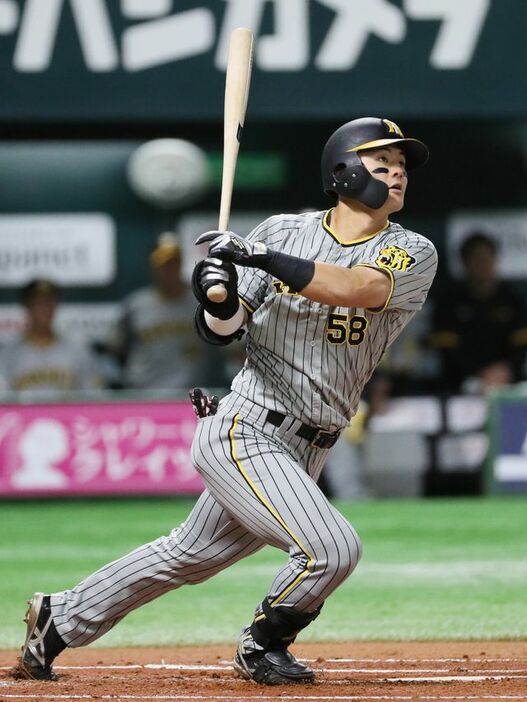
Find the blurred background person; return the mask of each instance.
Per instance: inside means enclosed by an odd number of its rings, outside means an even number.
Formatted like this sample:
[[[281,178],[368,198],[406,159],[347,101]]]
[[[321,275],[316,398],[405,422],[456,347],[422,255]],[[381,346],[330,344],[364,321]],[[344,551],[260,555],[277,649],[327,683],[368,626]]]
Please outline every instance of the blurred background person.
[[[421,317],[415,316],[396,340],[387,350],[379,367],[376,378],[382,373],[383,379],[379,386],[386,393],[386,397],[409,396],[419,396],[436,392],[440,371],[436,352],[429,348],[427,341],[432,329],[432,317],[433,307],[431,301],[427,301],[421,311]]]
[[[430,346],[438,352],[441,366],[441,385],[451,392],[480,392],[521,381],[527,346],[527,316],[524,302],[511,285],[500,279],[497,264],[498,247],[496,241],[483,233],[475,232],[465,239],[459,249],[463,268],[463,278],[458,282],[450,282],[438,296],[434,308],[432,330],[429,339]]]
[[[109,347],[122,365],[122,384],[124,388],[161,390],[168,389],[181,389],[185,391],[194,385],[207,384],[210,374],[208,360],[210,354],[195,332],[193,318],[196,305],[190,288],[182,278],[182,261],[181,248],[176,236],[168,231],[159,236],[157,245],[150,255],[150,265],[154,284],[137,289],[124,299],[120,316]],[[223,384],[223,373],[218,372],[218,359],[215,355],[217,384]]]
[[[1,360],[2,373],[6,389],[19,392],[44,393],[48,394],[59,393],[75,390],[87,390],[99,388],[100,382],[93,357],[88,349],[58,334],[55,328],[55,320],[59,299],[59,289],[51,280],[35,279],[26,285],[21,292],[20,300],[25,309],[26,317],[25,328],[21,336],[10,343],[3,349]]]
[[[356,414],[335,445],[328,458],[327,465],[319,481],[319,485],[327,495],[338,499],[359,501],[377,497],[375,487],[368,472],[368,462],[365,451],[372,418],[385,412],[392,396],[393,386],[390,373],[383,366],[376,369],[366,386]]]
[[[363,446],[366,428],[368,411],[368,403],[361,399],[357,413],[334,446],[328,458],[328,462],[318,482],[320,487],[329,497],[346,500],[363,500],[368,498],[370,494],[363,453]]]

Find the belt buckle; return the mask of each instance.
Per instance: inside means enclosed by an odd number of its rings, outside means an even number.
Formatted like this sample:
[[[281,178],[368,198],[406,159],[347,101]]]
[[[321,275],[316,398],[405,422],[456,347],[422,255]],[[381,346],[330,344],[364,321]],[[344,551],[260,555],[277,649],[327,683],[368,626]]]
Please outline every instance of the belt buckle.
[[[335,436],[333,433],[325,431],[326,430],[319,429],[311,441],[311,447],[322,449],[329,448],[333,445],[334,441],[332,441]]]

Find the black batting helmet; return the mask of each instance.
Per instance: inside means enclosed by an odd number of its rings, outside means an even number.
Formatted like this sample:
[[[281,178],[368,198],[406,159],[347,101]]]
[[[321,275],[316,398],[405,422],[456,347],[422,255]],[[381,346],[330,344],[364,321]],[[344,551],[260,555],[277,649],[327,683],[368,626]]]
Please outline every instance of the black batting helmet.
[[[329,138],[323,150],[321,161],[323,187],[326,193],[336,196],[340,195],[358,200],[368,207],[376,209],[382,206],[388,197],[388,188],[383,182],[373,177],[363,165],[358,152],[369,149],[395,144],[399,144],[404,151],[406,158],[406,170],[410,170],[425,163],[428,159],[428,148],[421,142],[415,139],[405,137],[397,124],[387,119],[367,117],[353,120],[341,126]]]

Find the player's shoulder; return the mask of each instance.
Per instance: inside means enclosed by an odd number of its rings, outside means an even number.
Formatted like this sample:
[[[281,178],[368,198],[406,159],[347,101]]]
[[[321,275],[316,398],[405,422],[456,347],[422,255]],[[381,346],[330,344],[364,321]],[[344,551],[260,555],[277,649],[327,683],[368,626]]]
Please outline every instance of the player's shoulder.
[[[70,338],[60,334],[56,334],[52,342],[46,345],[42,346],[31,341],[23,335],[15,338],[8,342],[3,349],[5,356],[16,359],[26,355],[32,356],[53,353],[51,354],[61,353],[67,350],[74,351],[76,348],[75,343]]]
[[[61,353],[65,355],[69,355],[74,358],[78,355],[82,355],[86,353],[89,353],[87,345],[85,341],[77,335],[60,334],[55,337],[54,347],[56,352]]]
[[[287,231],[291,229],[298,229],[315,224],[316,225],[320,223],[324,216],[325,212],[310,212],[299,212],[285,213],[272,215],[265,220],[264,223],[268,229],[272,229],[276,231],[282,230]]]
[[[22,336],[17,336],[10,339],[1,346],[0,351],[0,356],[3,362],[7,362],[13,359],[20,358],[21,353],[24,348],[24,340]]]
[[[130,292],[123,300],[123,305],[129,309],[136,309],[146,305],[152,304],[154,302],[158,299],[157,290],[152,286],[144,286]]]
[[[310,211],[312,210],[295,213],[283,213],[271,215],[258,226],[268,234],[276,238],[280,238],[280,236],[287,236],[290,232],[294,232],[312,226],[318,226],[322,220],[325,213],[324,211]]]
[[[36,346],[29,341],[23,333],[21,333],[6,342],[2,349],[5,356],[13,357],[15,359],[20,357],[29,351],[29,352],[42,347]],[[46,346],[41,348],[47,348]]]
[[[315,224],[319,224],[322,220],[326,212],[324,211],[308,210],[292,213],[286,213],[275,215],[276,221],[281,223],[288,227],[294,227],[299,228]]]
[[[381,235],[381,242],[383,245],[396,246],[406,250],[410,250],[414,253],[420,253],[426,257],[430,256],[437,259],[437,251],[433,242],[424,235],[402,226],[401,224],[390,222],[389,226]]]
[[[87,364],[90,365],[96,363],[96,356],[94,351],[91,346],[90,342],[86,339],[77,335],[73,336],[62,336],[60,339],[60,346],[58,350],[63,358],[74,368],[80,369]]]

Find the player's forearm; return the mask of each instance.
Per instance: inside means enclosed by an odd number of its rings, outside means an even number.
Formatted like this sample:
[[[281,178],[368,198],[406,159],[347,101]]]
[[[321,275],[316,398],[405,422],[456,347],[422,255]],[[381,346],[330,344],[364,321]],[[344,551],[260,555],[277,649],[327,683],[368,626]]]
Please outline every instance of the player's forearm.
[[[391,281],[388,275],[379,270],[364,266],[357,266],[350,268],[320,262],[316,262],[314,276],[305,288],[300,291],[302,295],[316,302],[329,305],[346,307],[383,308],[391,292]]]
[[[314,262],[267,249],[267,260],[259,266],[288,285],[291,289],[316,302],[336,306],[373,308],[382,308],[388,300],[391,290],[392,282],[389,276],[378,269],[367,266],[357,266],[350,268],[319,262]]]
[[[382,308],[389,299],[393,281],[376,267],[358,266],[351,269],[293,256],[268,247],[262,242],[250,242],[230,232],[220,232],[212,231],[200,236],[196,243],[210,242],[209,256],[231,263],[263,270],[279,280],[293,290],[314,301],[330,305],[351,307]]]

